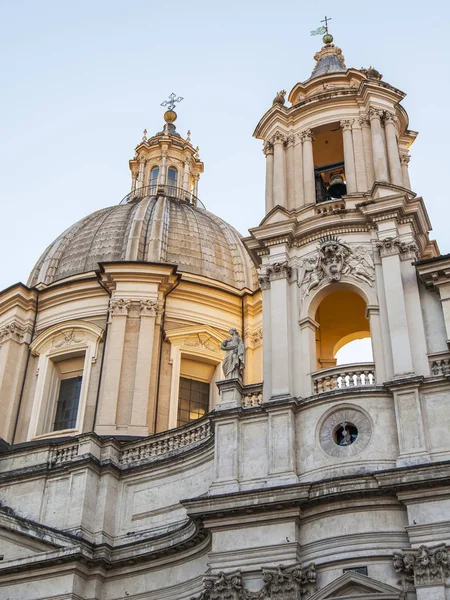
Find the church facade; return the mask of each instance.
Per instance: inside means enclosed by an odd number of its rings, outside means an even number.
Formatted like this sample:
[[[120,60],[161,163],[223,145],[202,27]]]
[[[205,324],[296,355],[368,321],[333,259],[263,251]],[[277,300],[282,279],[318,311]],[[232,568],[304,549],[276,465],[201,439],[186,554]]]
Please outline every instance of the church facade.
[[[204,166],[189,136],[178,134],[173,102],[168,106],[162,131],[141,140],[130,163],[131,191],[119,204],[97,211],[65,230],[42,254],[28,280],[0,292],[0,594],[9,600],[334,600],[450,600],[450,260],[429,237],[431,226],[423,199],[412,190],[408,174],[409,148],[417,136],[401,103],[405,93],[384,81],[377,69],[347,69],[342,52],[326,32],[311,77],[287,93],[281,90],[254,130],[266,157],[265,218],[245,236],[203,207],[197,190]],[[349,342],[370,337],[372,361],[340,365],[335,355]]]

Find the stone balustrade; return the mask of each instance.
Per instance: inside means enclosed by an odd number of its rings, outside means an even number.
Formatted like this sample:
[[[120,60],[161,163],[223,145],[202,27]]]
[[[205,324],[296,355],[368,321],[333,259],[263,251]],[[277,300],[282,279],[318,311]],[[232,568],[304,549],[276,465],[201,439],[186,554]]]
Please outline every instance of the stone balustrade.
[[[438,353],[430,354],[428,355],[430,367],[430,371],[432,376],[441,376],[450,375],[450,352],[440,352]]]
[[[261,405],[263,396],[263,383],[257,384],[244,386],[243,390],[242,399],[242,408],[249,408]]]
[[[358,363],[354,364],[342,365],[320,370],[312,373],[314,395],[335,390],[373,385],[375,384],[375,367],[374,363]]]
[[[180,429],[172,430],[132,444],[122,451],[119,461],[121,466],[129,465],[132,463],[143,461],[150,462],[158,459],[166,455],[170,455],[175,454],[179,451],[194,447],[211,437],[212,433],[211,423],[209,419],[203,419],[200,421],[194,421]]]
[[[61,446],[56,447],[52,449],[50,459],[50,464],[53,466],[68,462],[74,459],[78,456],[79,448],[78,443],[74,444],[72,443],[71,445]]]
[[[331,214],[345,210],[346,207],[345,200],[341,199],[334,199],[328,201],[322,202],[315,205],[315,210],[316,214],[322,215]]]

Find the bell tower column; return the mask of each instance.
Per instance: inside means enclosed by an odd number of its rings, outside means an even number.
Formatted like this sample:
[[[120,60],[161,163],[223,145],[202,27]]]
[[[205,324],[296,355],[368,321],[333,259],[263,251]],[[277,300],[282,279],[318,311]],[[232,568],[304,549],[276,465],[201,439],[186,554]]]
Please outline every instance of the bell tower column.
[[[302,133],[303,149],[303,171],[304,199],[306,204],[315,203],[315,182],[314,169],[313,146],[312,148],[313,136],[311,130],[307,130]]]
[[[295,207],[295,193],[294,170],[294,144],[295,138],[293,134],[290,134],[287,139],[286,146],[286,173],[287,195],[287,208],[292,211]]]
[[[371,189],[373,184],[375,180],[372,146],[370,123],[369,119],[365,116],[359,118],[359,122],[361,126],[363,142],[364,146],[365,164],[368,189]]]
[[[294,177],[295,199],[295,207],[297,208],[305,204],[303,184],[303,143],[301,138],[301,134],[296,134],[294,140]]]
[[[404,187],[408,189],[411,189],[411,185],[409,175],[409,170],[408,166],[410,161],[410,156],[407,155],[409,154],[401,154],[400,156],[400,160],[402,172],[402,176],[403,186]]]
[[[388,169],[386,158],[383,136],[381,122],[382,111],[371,107],[369,110],[369,117],[371,125],[372,139],[372,148],[374,168],[375,178],[376,181],[389,182]]]
[[[185,157],[184,163],[183,180],[183,188],[187,193],[189,190],[189,157]]]
[[[340,125],[343,132],[344,160],[344,165],[347,189],[347,193],[353,193],[357,191],[353,145],[352,130],[352,122],[349,120],[340,121]]]
[[[391,183],[399,186],[403,186],[403,179],[399,155],[397,138],[396,134],[395,117],[391,112],[385,112],[385,130],[390,174],[391,178]]]
[[[278,206],[286,207],[286,180],[285,157],[285,152],[284,148],[285,136],[278,131],[273,137],[272,140],[274,148],[274,160],[273,183],[273,202],[274,206]]]
[[[266,215],[273,207],[273,192],[274,150],[273,145],[269,142],[267,142],[264,147],[264,153],[266,157],[266,173],[265,196],[265,209]]]
[[[364,151],[364,146],[361,125],[359,119],[354,119],[352,125],[352,132],[354,152],[355,165],[356,179],[357,191],[362,192],[366,192],[368,188]]]

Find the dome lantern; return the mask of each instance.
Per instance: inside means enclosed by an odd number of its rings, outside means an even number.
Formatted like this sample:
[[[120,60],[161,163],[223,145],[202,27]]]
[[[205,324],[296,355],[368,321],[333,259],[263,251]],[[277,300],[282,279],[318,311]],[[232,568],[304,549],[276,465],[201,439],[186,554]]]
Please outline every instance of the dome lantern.
[[[184,139],[176,130],[175,122],[177,118],[177,114],[174,109],[177,102],[181,102],[183,98],[172,93],[161,105],[167,108],[164,114],[164,127],[161,131],[148,138],[145,131],[144,136],[135,150],[135,157],[129,162],[132,178],[131,193],[126,197],[127,202],[149,195],[167,196],[196,206],[198,202],[198,182],[204,166],[199,157],[197,149],[191,144],[190,131]]]

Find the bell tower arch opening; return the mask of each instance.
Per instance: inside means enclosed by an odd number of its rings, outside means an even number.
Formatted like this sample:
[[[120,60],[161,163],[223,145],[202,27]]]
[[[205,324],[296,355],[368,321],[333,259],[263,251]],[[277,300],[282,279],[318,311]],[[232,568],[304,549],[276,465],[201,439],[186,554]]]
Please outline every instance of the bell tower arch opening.
[[[334,122],[318,127],[313,130],[314,141],[313,142],[313,152],[315,183],[316,203],[340,198],[347,193],[344,163],[344,157],[343,134],[339,122]]]
[[[369,322],[366,316],[366,303],[362,296],[351,289],[340,289],[332,292],[323,298],[316,310],[315,320],[319,325],[316,331],[316,350],[317,370],[330,368],[338,365],[338,359],[337,355],[342,348],[348,347],[351,352],[345,354],[355,357],[349,362],[354,363],[368,362],[362,359],[358,349],[352,353],[350,344],[357,340],[370,339],[371,336]],[[374,359],[370,357],[370,363]]]

